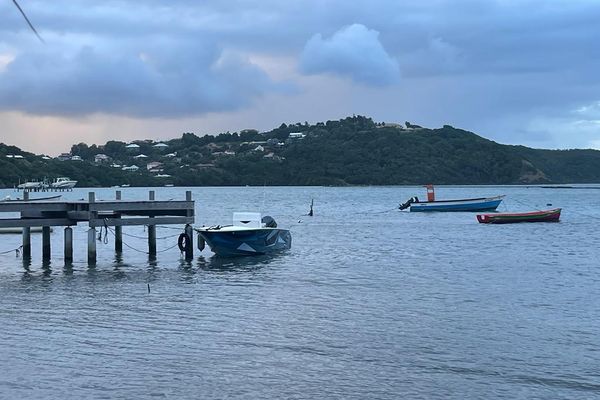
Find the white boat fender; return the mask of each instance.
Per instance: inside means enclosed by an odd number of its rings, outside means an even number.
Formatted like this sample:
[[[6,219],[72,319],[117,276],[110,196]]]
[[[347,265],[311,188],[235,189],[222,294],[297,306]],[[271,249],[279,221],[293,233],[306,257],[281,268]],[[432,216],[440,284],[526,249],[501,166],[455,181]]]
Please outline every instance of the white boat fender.
[[[204,250],[205,246],[205,241],[201,234],[199,232],[197,235],[197,247],[200,252],[201,252]]]
[[[178,239],[178,243],[177,243],[179,248],[182,253],[187,251],[186,250],[190,248],[191,242],[190,238],[191,239],[186,233],[181,233],[183,234],[180,234]]]

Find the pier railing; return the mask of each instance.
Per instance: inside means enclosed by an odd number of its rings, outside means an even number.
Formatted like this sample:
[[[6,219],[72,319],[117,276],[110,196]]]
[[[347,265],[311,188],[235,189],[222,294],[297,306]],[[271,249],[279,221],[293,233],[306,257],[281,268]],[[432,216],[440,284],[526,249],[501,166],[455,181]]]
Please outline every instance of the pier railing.
[[[96,227],[115,227],[115,252],[122,252],[122,226],[148,226],[148,254],[156,255],[156,225],[167,225],[171,224],[186,225],[187,243],[185,251],[186,258],[191,259],[193,255],[192,244],[192,229],[190,225],[194,223],[194,202],[191,195],[191,191],[187,191],[185,200],[155,200],[155,191],[149,191],[148,200],[124,201],[121,197],[121,192],[117,190],[115,200],[97,200],[94,192],[88,192],[88,200],[63,201],[59,200],[36,201],[28,198],[29,193],[25,192],[23,201],[0,201],[0,213],[15,212],[21,213],[19,218],[0,218],[0,228],[22,228],[23,236],[22,257],[31,257],[30,227],[42,227],[42,257],[50,260],[50,226],[65,226],[65,261],[73,260],[73,236],[71,226],[86,222],[89,226],[88,237],[88,262],[96,263]]]

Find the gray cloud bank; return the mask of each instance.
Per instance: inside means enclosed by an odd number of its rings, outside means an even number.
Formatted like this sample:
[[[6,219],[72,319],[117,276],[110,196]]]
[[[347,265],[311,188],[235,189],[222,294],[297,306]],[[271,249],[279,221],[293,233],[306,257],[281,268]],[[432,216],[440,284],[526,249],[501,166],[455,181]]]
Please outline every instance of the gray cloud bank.
[[[105,48],[94,46],[81,46],[68,53],[54,45],[20,55],[7,66],[0,81],[0,108],[15,109],[34,114],[61,115],[79,115],[97,112],[136,116],[178,116],[199,114],[211,111],[233,110],[245,105],[253,98],[266,92],[280,89],[262,70],[242,59],[224,56],[209,44],[172,42],[159,45],[153,44],[142,45],[137,49],[117,47]]]
[[[403,107],[422,121],[446,121],[476,129],[492,129],[498,138],[508,138],[512,132],[529,132],[541,137],[560,128],[572,136],[582,121],[589,121],[586,135],[594,137],[594,116],[574,111],[594,106],[600,99],[600,55],[596,38],[600,37],[600,1],[564,1],[528,0],[514,2],[489,0],[423,1],[374,0],[349,2],[341,0],[263,1],[150,1],[32,0],[21,3],[48,45],[39,44],[10,1],[0,2],[0,110],[20,111],[33,114],[82,115],[99,112],[131,116],[179,117],[249,107],[263,96],[287,91],[301,82],[276,82],[245,54],[292,59],[299,74],[344,77],[350,86],[370,87],[375,91],[397,90],[399,116]],[[373,105],[375,97],[363,100]]]

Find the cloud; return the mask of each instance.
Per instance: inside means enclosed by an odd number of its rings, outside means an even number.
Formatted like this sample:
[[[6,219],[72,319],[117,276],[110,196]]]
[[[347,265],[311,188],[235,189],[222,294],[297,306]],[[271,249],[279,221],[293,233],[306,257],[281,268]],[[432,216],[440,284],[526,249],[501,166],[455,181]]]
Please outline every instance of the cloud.
[[[107,113],[119,115],[171,117],[203,114],[212,111],[230,111],[248,105],[252,100],[269,92],[283,89],[263,71],[243,58],[224,52],[213,44],[199,41],[178,41],[165,39],[143,44],[138,41],[112,46],[105,46],[100,42],[93,45],[69,45],[67,41],[53,42],[34,51],[21,52],[0,70],[0,109],[11,111],[16,110],[39,115],[84,115],[96,113]]]
[[[596,101],[582,106],[581,106],[573,111],[573,114],[585,120],[592,120],[597,122],[600,118],[600,101]]]
[[[400,75],[398,64],[385,50],[378,38],[379,32],[371,30],[360,24],[354,24],[338,30],[330,39],[324,39],[321,34],[314,35],[306,44],[302,53],[300,63],[301,71],[307,74],[316,74],[327,73],[347,76],[356,81],[364,84],[378,86],[386,86],[397,82]]]
[[[552,138],[551,147],[587,143],[595,128],[593,122],[584,130],[562,128],[571,121],[595,121],[600,118],[571,112],[600,100],[600,59],[597,42],[600,31],[600,2],[591,0],[573,2],[538,0],[508,1],[486,0],[434,0],[430,1],[358,0],[263,0],[199,1],[192,0],[148,1],[30,0],[20,3],[48,45],[41,45],[10,1],[0,1],[0,126],[6,126],[4,114],[17,113],[64,116],[62,127],[84,115],[105,116],[117,132],[123,121],[115,116],[181,121],[181,130],[189,120],[223,119],[222,130],[240,126],[242,116],[266,128],[285,122],[326,119],[352,114],[367,114],[384,121],[409,121],[435,127],[447,123],[469,129],[506,143],[547,143],[544,138]],[[31,129],[18,129],[34,132],[37,119],[31,118]],[[141,138],[148,131],[136,125]],[[315,100],[327,98],[333,106]],[[346,79],[330,79],[332,75]]]

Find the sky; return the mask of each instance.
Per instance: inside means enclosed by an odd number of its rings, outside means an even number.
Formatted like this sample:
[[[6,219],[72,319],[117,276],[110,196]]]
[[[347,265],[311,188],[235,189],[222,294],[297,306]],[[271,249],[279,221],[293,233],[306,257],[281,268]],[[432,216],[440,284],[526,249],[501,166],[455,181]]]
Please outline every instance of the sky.
[[[410,0],[253,0],[166,0],[18,0],[44,42],[35,36],[11,0],[0,0],[0,142],[17,145],[27,151],[55,155],[80,142],[102,144],[108,140],[169,139],[190,131],[200,135],[247,129],[269,130],[283,123],[331,121],[355,114],[369,116],[377,122],[406,122],[436,128],[446,124],[469,130],[501,143],[520,144],[538,148],[600,148],[600,0]]]

